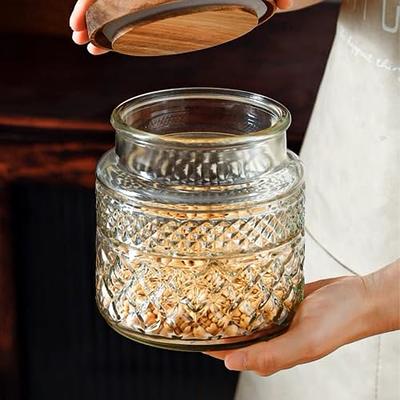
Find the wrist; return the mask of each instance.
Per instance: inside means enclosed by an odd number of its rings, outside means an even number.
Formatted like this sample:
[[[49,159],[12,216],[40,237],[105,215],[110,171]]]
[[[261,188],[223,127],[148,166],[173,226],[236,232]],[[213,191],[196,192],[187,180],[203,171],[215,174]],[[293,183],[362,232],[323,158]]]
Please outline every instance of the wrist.
[[[368,334],[372,335],[400,329],[400,262],[396,261],[388,266],[361,278],[365,287],[365,292],[366,320],[368,324]]]
[[[351,313],[353,317],[346,342],[348,343],[365,338],[374,334],[373,330],[375,326],[376,312],[376,306],[373,301],[373,297],[371,294],[371,288],[369,283],[365,277],[359,276],[348,277],[351,281],[351,301],[349,305],[352,308]]]

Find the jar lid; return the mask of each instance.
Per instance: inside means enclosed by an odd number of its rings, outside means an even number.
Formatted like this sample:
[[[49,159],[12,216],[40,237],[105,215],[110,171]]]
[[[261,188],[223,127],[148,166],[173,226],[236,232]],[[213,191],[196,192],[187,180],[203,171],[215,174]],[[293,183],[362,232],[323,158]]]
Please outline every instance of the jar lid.
[[[95,45],[128,55],[143,56],[152,56],[178,54],[209,48],[235,39],[249,32],[266,20],[275,12],[276,7],[273,0],[106,0],[97,0],[88,10],[86,16],[88,30],[90,39]]]

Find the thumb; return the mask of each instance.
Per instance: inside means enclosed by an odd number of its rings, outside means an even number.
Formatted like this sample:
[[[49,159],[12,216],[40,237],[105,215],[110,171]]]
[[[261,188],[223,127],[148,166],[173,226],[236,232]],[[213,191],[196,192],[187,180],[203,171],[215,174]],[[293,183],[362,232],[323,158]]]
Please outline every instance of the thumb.
[[[316,281],[309,283],[305,285],[304,294],[305,297],[325,286],[329,285],[340,280],[347,278],[346,276],[342,276],[340,277],[330,278]]]

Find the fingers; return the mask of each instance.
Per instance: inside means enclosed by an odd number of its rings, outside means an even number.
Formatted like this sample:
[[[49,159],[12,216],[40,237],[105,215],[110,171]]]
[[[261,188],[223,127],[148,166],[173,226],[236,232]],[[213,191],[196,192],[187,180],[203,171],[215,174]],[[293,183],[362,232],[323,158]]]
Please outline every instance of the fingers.
[[[96,55],[101,55],[109,52],[109,50],[100,48],[95,46],[91,43],[89,43],[87,47],[88,52],[93,55],[98,56]]]
[[[77,32],[73,32],[72,37],[73,40],[76,44],[81,45],[87,44],[89,41],[89,39],[87,31],[81,31]],[[88,52],[93,55],[101,55],[106,53],[110,50],[100,48],[95,46],[91,43],[89,43],[87,47]]]
[[[305,332],[303,333],[301,327],[297,327],[283,335],[267,342],[262,342],[243,349],[222,351],[206,352],[205,354],[221,360],[225,360],[225,365],[229,370],[240,371],[251,370],[263,376],[270,375],[282,369],[289,368],[298,364],[318,358],[312,347],[310,338],[310,333]]]
[[[96,0],[78,0],[76,3],[74,8],[71,14],[69,23],[72,30],[77,31],[81,31],[86,30],[86,27],[85,14],[87,10],[90,6]]]
[[[88,34],[86,26],[85,15],[88,8],[93,4],[95,0],[78,0],[75,5],[70,17],[70,26],[73,31],[72,39],[76,44],[81,45],[88,44],[89,40]],[[89,43],[87,47],[88,52],[93,55],[99,55],[104,54],[108,52],[108,50],[97,47],[90,43]]]
[[[225,365],[229,370],[240,371],[251,370],[263,376],[268,376],[280,370],[289,368],[299,364],[314,360],[320,356],[314,351],[310,338],[310,332],[301,332],[301,327],[290,331],[279,337],[266,342],[256,344],[244,349],[233,351],[225,356]]]
[[[89,39],[87,31],[86,30],[84,31],[74,31],[72,35],[72,39],[76,44],[81,45],[85,44],[89,42]]]

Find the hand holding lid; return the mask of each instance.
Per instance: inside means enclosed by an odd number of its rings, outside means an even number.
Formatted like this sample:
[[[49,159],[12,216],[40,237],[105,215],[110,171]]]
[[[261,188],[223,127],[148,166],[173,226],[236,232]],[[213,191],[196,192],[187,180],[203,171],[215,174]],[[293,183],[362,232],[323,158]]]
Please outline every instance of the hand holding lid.
[[[90,40],[97,46],[103,47],[123,54],[141,56],[152,56],[178,54],[204,49],[224,43],[237,38],[247,33],[270,17],[274,12],[276,7],[273,0],[97,0],[89,9],[86,14],[87,26]]]

